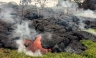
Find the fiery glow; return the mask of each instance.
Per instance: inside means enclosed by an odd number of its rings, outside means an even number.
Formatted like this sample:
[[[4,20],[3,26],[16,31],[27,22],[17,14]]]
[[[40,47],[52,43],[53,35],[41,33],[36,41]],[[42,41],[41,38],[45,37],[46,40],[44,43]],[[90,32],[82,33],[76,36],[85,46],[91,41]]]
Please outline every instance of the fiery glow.
[[[45,49],[41,46],[41,42],[40,41],[42,37],[40,34],[38,37],[36,37],[35,41],[27,40],[29,39],[24,40],[24,45],[27,49],[28,50],[32,50],[30,51],[34,52],[38,50],[40,50],[41,53],[44,54],[47,52],[51,51],[51,49]]]

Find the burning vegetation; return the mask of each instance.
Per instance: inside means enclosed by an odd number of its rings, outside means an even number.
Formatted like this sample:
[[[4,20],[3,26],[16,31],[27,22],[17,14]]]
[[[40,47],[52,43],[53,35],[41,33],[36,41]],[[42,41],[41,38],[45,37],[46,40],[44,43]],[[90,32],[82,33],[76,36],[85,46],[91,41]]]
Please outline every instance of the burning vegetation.
[[[5,48],[14,49],[18,49],[19,52],[25,52],[25,54],[33,56],[42,56],[42,54],[46,54],[48,52],[63,52],[76,53],[80,54],[81,53],[87,49],[87,48],[79,41],[84,39],[87,40],[93,40],[91,41],[96,42],[96,35],[94,34],[88,33],[90,32],[84,31],[90,28],[92,28],[96,29],[96,18],[95,16],[96,14],[94,10],[95,8],[94,9],[87,6],[88,9],[91,9],[89,10],[83,10],[80,8],[78,6],[75,2],[65,1],[59,0],[61,1],[58,1],[63,3],[57,5],[53,7],[47,7],[41,6],[43,7],[37,7],[33,5],[29,5],[25,3],[27,2],[21,2],[26,4],[18,5],[16,4],[11,2],[9,3],[5,3],[0,5],[0,47]],[[91,3],[89,0],[88,1]],[[86,4],[84,7],[85,8]]]

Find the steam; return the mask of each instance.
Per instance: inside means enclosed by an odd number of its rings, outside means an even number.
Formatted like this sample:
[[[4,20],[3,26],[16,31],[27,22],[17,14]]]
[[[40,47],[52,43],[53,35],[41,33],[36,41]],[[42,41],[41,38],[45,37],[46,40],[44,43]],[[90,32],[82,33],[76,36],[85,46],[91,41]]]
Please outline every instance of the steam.
[[[20,22],[20,17],[16,15],[17,13],[14,9],[6,4],[4,5],[0,5],[0,12],[1,10],[0,15],[0,20],[2,20],[8,23],[15,24],[13,23]],[[9,10],[10,10],[10,11],[9,12]]]
[[[58,2],[58,6],[66,7],[71,8],[77,8],[79,6],[75,3],[70,1],[59,0]]]
[[[41,54],[40,50],[37,50],[34,52],[31,51],[26,49],[25,45],[24,47],[24,42],[21,38],[20,40],[17,40],[16,42],[18,45],[18,52],[21,53],[25,53],[26,55],[33,56],[42,56],[42,52]]]
[[[38,33],[34,30],[36,29],[31,29],[29,26],[29,21],[22,21],[19,25],[18,23],[14,29],[13,33],[11,34],[15,34],[12,36],[16,37],[20,37],[20,39],[23,39],[26,38],[24,39],[28,38],[32,40],[34,40],[35,37]]]
[[[92,18],[96,18],[96,13],[94,11],[87,9],[89,10],[85,10],[77,11],[78,12],[73,15],[77,16],[88,17]]]

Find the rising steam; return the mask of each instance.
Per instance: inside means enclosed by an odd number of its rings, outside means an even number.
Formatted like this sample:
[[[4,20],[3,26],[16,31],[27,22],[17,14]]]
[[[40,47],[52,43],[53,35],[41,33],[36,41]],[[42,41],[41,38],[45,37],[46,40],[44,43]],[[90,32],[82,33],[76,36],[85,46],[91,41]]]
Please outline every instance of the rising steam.
[[[42,52],[41,54],[40,50],[37,50],[34,52],[31,51],[26,49],[26,47],[24,45],[24,41],[21,39],[17,40],[16,42],[18,46],[18,52],[21,53],[25,53],[26,55],[33,56],[42,56]]]

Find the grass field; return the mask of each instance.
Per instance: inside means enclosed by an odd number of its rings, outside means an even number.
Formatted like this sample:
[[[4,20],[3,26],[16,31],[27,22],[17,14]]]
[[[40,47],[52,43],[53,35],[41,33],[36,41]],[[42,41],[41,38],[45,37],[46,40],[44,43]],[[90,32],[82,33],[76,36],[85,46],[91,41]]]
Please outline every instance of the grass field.
[[[64,52],[62,53],[48,53],[40,57],[36,57],[28,56],[22,53],[18,53],[16,50],[12,50],[8,49],[0,48],[0,58],[96,58],[96,43],[93,42],[89,40],[83,40],[81,41],[83,45],[84,44],[88,49],[81,54],[72,54]]]

